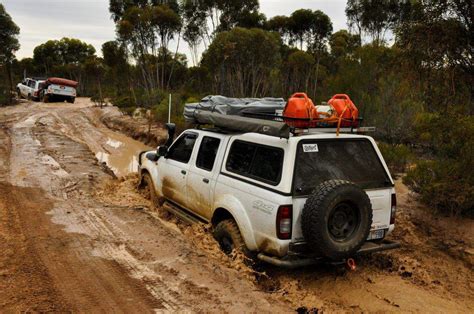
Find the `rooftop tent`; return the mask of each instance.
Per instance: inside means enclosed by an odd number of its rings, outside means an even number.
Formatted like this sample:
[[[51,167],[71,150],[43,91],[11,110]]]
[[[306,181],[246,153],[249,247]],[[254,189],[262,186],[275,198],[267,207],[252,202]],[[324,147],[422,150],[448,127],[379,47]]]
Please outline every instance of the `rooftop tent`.
[[[222,96],[207,96],[198,103],[187,104],[185,105],[184,114],[186,121],[191,123],[198,124],[202,122],[196,120],[195,113],[196,110],[212,112],[227,115],[242,116],[246,114],[256,113],[261,114],[275,114],[277,110],[283,110],[286,104],[285,100],[282,98],[230,98]]]
[[[290,130],[288,125],[282,122],[262,119],[250,118],[247,115],[275,115],[278,111],[282,112],[286,104],[285,100],[281,98],[229,98],[222,96],[207,96],[198,103],[185,104],[184,114],[186,121],[195,124],[209,124],[224,130],[243,132],[252,132],[275,136],[282,138],[289,138]]]

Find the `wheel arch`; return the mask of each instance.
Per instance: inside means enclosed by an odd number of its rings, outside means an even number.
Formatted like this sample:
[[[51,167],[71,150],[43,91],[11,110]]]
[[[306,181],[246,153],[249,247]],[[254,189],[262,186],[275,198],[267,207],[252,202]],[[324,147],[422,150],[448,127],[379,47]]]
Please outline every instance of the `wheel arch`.
[[[223,220],[232,218],[236,222],[241,234],[248,249],[255,252],[258,248],[251,223],[249,218],[243,206],[234,196],[228,195],[223,195],[219,197],[216,203],[216,208],[213,213],[211,220],[211,222],[214,226],[218,223]]]

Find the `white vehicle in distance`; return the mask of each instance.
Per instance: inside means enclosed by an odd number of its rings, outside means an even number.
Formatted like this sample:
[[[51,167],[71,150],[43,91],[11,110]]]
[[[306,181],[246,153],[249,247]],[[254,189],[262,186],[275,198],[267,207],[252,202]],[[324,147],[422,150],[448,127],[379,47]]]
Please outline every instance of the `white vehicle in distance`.
[[[292,268],[308,265],[323,261],[352,264],[354,255],[397,248],[399,244],[385,239],[394,229],[396,206],[394,183],[384,160],[373,138],[358,134],[354,129],[342,130],[345,134],[336,134],[335,129],[311,129],[301,133],[291,132],[285,137],[279,129],[271,136],[272,125],[251,126],[264,132],[231,131],[223,129],[205,129],[199,128],[186,130],[173,142],[174,126],[168,123],[169,139],[165,146],[158,147],[158,151],[144,152],[139,155],[139,170],[142,186],[148,186],[151,198],[154,203],[186,220],[212,223],[213,233],[222,250],[227,253],[238,250],[249,256],[279,266]],[[221,124],[225,126],[247,123],[229,118]],[[216,124],[220,118],[213,116],[211,120]]]
[[[51,77],[53,78],[49,78],[44,82],[42,90],[40,92],[40,98],[44,103],[53,102],[62,102],[66,101],[70,103],[74,103],[77,93],[76,89],[78,85],[78,82],[70,80],[59,78]]]
[[[22,82],[18,84],[16,89],[17,91],[18,98],[24,98],[30,100],[36,100],[36,101],[40,100],[40,93],[42,85],[46,80],[45,78],[25,78]]]

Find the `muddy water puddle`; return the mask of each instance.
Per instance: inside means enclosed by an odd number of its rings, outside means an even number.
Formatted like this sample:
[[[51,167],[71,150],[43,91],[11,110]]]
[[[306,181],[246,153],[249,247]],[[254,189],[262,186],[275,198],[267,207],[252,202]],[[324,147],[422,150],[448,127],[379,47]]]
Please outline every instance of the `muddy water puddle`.
[[[138,171],[138,154],[143,151],[152,150],[152,148],[137,141],[122,135],[111,132],[107,136],[107,140],[102,146],[102,150],[95,153],[96,158],[101,162],[105,162],[110,169],[114,172],[117,177],[122,177],[128,174],[133,173]]]

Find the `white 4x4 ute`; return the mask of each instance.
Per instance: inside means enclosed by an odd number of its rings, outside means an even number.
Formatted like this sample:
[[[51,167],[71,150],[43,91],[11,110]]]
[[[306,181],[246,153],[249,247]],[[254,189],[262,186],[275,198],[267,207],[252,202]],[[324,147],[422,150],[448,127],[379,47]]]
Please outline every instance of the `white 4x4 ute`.
[[[190,129],[185,131],[171,144],[174,132],[172,125],[167,125],[171,131],[167,146],[159,147],[157,152],[144,152],[139,155],[141,183],[149,186],[153,201],[185,218],[193,218],[213,224],[215,237],[224,251],[229,254],[233,249],[238,249],[261,260],[280,266],[293,267],[311,264],[322,259],[338,262],[343,261],[357,254],[396,248],[398,244],[383,239],[394,229],[396,199],[393,180],[376,144],[371,137],[352,134],[339,134],[322,130],[310,131],[304,134],[292,134],[288,139],[257,133],[229,133],[212,129]]]

